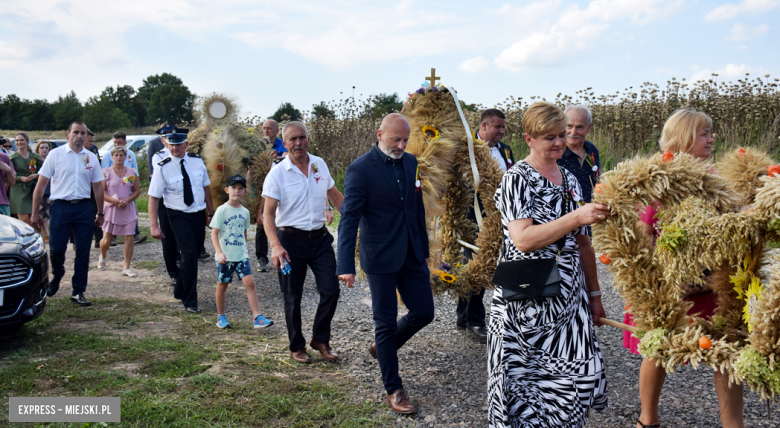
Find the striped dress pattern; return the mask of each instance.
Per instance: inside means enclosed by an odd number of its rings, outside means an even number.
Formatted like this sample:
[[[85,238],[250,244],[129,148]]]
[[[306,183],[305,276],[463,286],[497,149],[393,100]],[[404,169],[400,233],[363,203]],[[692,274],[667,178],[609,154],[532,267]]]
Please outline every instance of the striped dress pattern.
[[[605,371],[589,308],[584,276],[575,235],[587,233],[585,226],[567,233],[564,247],[558,261],[558,267],[563,281],[559,296],[534,300],[510,301],[503,300],[501,287],[496,285],[492,298],[487,339],[489,425],[493,428],[568,427],[583,427],[587,422],[590,409],[603,410],[607,405],[607,387]],[[530,252],[522,252],[515,247],[507,228],[508,223],[514,220],[532,218],[535,224],[547,223],[561,217],[563,203],[569,203],[569,213],[577,208],[573,198],[563,198],[564,187],[553,184],[524,161],[519,161],[505,175],[493,198],[501,214],[504,240],[499,260],[511,261],[525,259],[555,258],[558,252],[555,244]],[[563,169],[565,179],[574,195],[583,195],[578,182],[572,174]]]

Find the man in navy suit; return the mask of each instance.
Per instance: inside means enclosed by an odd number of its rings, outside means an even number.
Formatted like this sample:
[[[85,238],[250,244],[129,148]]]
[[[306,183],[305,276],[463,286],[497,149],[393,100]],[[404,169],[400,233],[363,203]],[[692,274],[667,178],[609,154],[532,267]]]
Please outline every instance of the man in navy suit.
[[[344,187],[345,191],[338,236],[338,258],[337,275],[349,287],[354,287],[355,275],[354,257],[358,225],[360,237],[360,264],[368,278],[375,324],[375,342],[370,345],[369,351],[374,358],[378,359],[389,404],[396,413],[413,414],[415,409],[405,392],[398,371],[397,351],[417,332],[433,320],[434,308],[427,261],[429,252],[423,201],[416,158],[405,152],[410,133],[410,125],[403,115],[394,113],[385,117],[377,133],[378,143],[367,153],[347,167]],[[408,310],[408,314],[397,320],[396,288]]]

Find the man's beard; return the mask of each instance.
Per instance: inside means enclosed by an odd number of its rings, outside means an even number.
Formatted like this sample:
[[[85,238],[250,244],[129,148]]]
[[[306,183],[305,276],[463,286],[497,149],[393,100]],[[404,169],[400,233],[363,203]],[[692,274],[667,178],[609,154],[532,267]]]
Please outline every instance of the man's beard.
[[[382,144],[379,144],[379,149],[385,154],[392,159],[396,160],[399,159],[403,156],[404,151],[400,149],[394,148],[391,149],[383,147]]]

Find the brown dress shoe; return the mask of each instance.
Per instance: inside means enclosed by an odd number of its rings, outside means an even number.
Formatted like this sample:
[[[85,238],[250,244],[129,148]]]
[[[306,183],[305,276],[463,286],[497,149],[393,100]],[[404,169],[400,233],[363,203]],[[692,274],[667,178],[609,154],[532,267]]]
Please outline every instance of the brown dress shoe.
[[[387,395],[387,399],[393,411],[397,413],[406,415],[410,414],[414,414],[416,410],[412,403],[410,402],[408,397],[403,390],[404,389],[400,389],[392,393]]]
[[[378,359],[376,345],[375,341],[374,343],[373,341],[368,350],[369,350],[370,355],[375,359]]]
[[[297,362],[306,364],[311,363],[311,360],[309,356],[306,351],[305,347],[295,351],[290,352],[292,358]]]
[[[331,349],[329,345],[316,342],[312,340],[310,343],[310,346],[320,352],[323,358],[327,360],[334,361],[339,359],[339,356]]]

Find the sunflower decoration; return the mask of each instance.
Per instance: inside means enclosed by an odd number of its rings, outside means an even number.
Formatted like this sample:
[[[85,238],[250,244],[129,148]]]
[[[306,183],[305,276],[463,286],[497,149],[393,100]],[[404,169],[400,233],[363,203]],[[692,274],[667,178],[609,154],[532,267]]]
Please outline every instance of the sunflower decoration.
[[[744,259],[742,265],[738,267],[737,274],[729,276],[731,284],[734,284],[733,290],[737,293],[737,300],[744,300],[743,313],[743,321],[747,324],[749,332],[752,332],[754,327],[751,311],[756,305],[758,300],[762,299],[762,293],[765,287],[760,280],[749,268],[752,261],[751,255],[747,254]]]
[[[440,136],[440,131],[436,128],[432,126],[428,125],[422,127],[422,132],[431,140],[435,140],[439,138]]]
[[[444,282],[448,284],[450,284],[454,283],[457,279],[455,276],[445,271],[433,268],[430,268],[432,274],[437,276]]]

